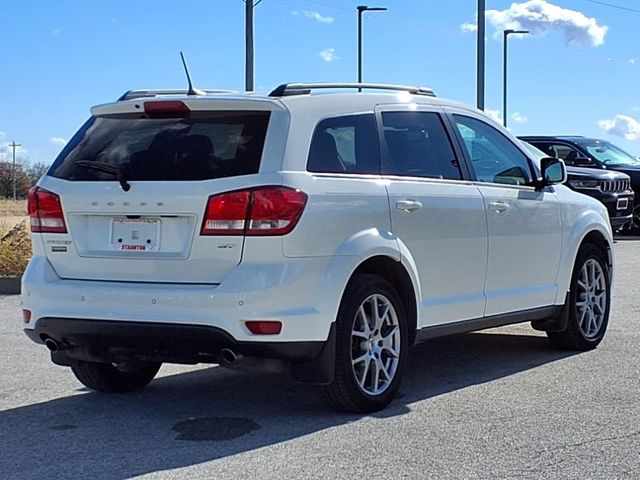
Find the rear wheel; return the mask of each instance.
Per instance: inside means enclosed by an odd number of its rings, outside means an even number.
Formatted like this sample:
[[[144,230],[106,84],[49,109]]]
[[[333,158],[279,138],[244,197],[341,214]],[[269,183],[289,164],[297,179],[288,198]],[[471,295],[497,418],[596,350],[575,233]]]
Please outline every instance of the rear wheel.
[[[608,269],[608,263],[600,250],[590,244],[581,248],[578,254],[574,268],[568,298],[568,324],[567,329],[561,332],[547,332],[548,337],[552,344],[559,348],[573,350],[589,350],[597,347],[604,337],[608,323],[610,308],[610,281]]]
[[[141,389],[150,383],[157,373],[161,365],[159,362],[145,362],[125,363],[117,365],[106,363],[100,363],[80,361],[70,367],[74,374],[81,383],[90,389],[106,393],[124,393]]]
[[[324,389],[331,403],[341,410],[352,412],[370,412],[380,410],[390,403],[399,388],[405,368],[408,344],[407,339],[408,334],[405,310],[399,296],[391,284],[377,275],[367,274],[357,274],[351,280],[346,288],[340,307],[336,323],[336,356],[334,381]]]

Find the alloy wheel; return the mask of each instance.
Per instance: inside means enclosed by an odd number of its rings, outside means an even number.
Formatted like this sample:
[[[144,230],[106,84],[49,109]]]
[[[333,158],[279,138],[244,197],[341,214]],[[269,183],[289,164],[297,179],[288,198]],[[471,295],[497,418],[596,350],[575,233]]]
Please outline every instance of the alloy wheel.
[[[630,229],[634,231],[636,231],[640,230],[640,205],[638,205],[634,207],[633,212],[633,216]]]
[[[607,285],[604,271],[600,264],[597,260],[590,258],[582,266],[577,283],[576,310],[576,314],[580,330],[586,339],[590,339],[596,337],[599,333],[604,321],[607,307]]]
[[[359,307],[354,319],[351,339],[352,365],[357,384],[366,393],[372,395],[378,395],[385,391],[393,381],[399,362],[401,339],[400,328],[396,311],[389,299],[383,295],[375,294],[366,298]]]

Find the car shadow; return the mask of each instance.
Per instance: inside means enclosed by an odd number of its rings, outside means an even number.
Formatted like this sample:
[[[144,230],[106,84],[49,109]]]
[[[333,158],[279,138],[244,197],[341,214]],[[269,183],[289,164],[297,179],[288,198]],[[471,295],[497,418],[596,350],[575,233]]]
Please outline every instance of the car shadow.
[[[292,382],[286,375],[243,373],[212,367],[186,373],[158,378],[143,391],[124,395],[106,395],[80,390],[74,395],[0,412],[0,462],[19,474],[16,478],[63,478],[122,479],[144,474],[198,464],[297,438],[357,420],[363,416],[336,412],[326,405],[317,388]],[[409,368],[398,398],[386,410],[373,414],[380,419],[409,413],[412,403],[504,377],[562,359],[572,353],[552,350],[543,336],[492,333],[472,333],[432,340],[418,345],[411,350]]]

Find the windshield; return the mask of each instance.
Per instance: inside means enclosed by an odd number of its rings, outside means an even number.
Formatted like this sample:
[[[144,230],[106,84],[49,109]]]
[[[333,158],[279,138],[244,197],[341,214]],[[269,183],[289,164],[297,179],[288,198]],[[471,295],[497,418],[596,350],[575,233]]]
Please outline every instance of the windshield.
[[[640,166],[640,161],[635,158],[623,150],[608,142],[600,141],[593,142],[580,142],[581,147],[585,149],[590,155],[600,162],[606,165],[619,165]]]

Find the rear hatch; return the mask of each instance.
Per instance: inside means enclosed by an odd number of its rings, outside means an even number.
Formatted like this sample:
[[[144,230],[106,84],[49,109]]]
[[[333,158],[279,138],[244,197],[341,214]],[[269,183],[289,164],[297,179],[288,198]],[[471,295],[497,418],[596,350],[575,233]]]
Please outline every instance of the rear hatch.
[[[256,184],[268,134],[270,119],[280,107],[273,101],[217,99],[139,100],[118,103],[96,108],[92,117],[70,141],[31,195],[30,210],[34,231],[41,234],[48,260],[61,278],[112,281],[191,283],[220,283],[241,260],[244,236],[242,229],[234,228],[233,221],[222,218],[222,227],[207,223],[205,216],[210,200],[220,193],[251,188]],[[222,200],[211,203],[209,210],[233,210],[234,196],[225,195]]]

